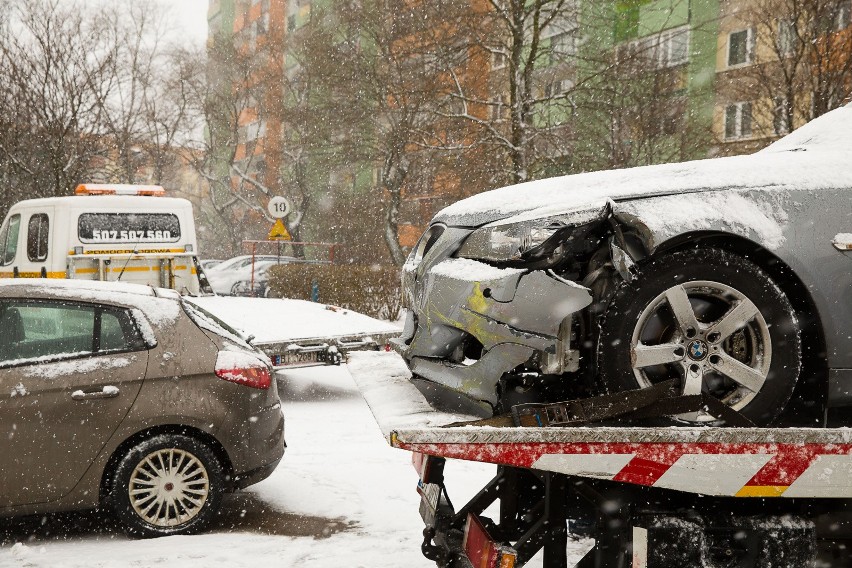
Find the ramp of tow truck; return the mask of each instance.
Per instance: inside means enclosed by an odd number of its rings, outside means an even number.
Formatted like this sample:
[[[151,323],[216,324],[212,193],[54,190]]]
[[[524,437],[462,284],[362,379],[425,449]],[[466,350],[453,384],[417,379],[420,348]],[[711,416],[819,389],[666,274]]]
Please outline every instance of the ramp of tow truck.
[[[397,354],[385,352],[351,354],[349,369],[387,440],[394,447],[428,455],[477,461],[714,496],[765,497],[852,498],[852,428],[736,428],[714,427],[532,427],[446,426],[454,423],[477,420],[474,416],[453,415],[434,410],[411,382],[408,368]]]
[[[400,329],[393,323],[376,319],[354,311],[324,304],[292,299],[283,299],[217,296],[188,297],[187,299],[248,336],[253,336],[252,343],[270,356],[276,368],[293,367],[340,363],[339,354],[361,349],[382,349],[391,337],[399,336]]]

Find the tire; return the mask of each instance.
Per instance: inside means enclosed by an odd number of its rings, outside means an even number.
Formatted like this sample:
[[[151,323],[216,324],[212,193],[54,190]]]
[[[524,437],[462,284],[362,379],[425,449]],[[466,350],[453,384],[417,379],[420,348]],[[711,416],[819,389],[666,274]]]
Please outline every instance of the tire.
[[[242,293],[243,289],[242,283],[240,282],[236,282],[238,283],[233,284],[231,288],[231,295],[234,296],[238,296]]]
[[[143,538],[196,533],[206,528],[218,512],[225,488],[225,477],[222,465],[209,447],[192,437],[176,434],[157,435],[140,443],[131,449],[116,465],[108,499],[112,511],[128,535]]]
[[[799,324],[789,299],[760,268],[742,257],[717,249],[694,249],[654,257],[638,265],[635,279],[619,286],[602,317],[596,357],[600,379],[608,393],[647,387],[670,378],[678,378],[682,394],[708,393],[759,425],[768,424],[781,413],[792,394],[800,373],[802,354]],[[671,423],[721,425],[721,421],[703,411],[672,417]]]

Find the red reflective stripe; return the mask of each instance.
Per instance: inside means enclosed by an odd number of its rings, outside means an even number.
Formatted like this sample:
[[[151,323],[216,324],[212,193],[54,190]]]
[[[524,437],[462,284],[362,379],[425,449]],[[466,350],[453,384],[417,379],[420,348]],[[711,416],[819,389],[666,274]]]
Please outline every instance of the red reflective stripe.
[[[654,484],[671,466],[678,458],[674,458],[672,462],[658,462],[641,458],[637,456],[632,459],[617,475],[613,477],[614,481],[624,482],[649,486]]]
[[[779,451],[745,486],[788,486],[801,476],[820,454],[830,454],[834,455],[852,453],[848,447],[838,446],[828,447],[824,445],[806,445],[802,446],[778,446]]]
[[[554,443],[462,444],[408,444],[399,442],[398,447],[431,455],[528,468],[544,455],[635,454],[634,458],[615,476],[613,480],[642,485],[653,485],[681,456],[689,454],[741,454],[745,455],[764,454],[774,455],[772,459],[748,482],[747,486],[789,486],[811,465],[818,455],[852,455],[852,445],[820,444],[733,444],[711,443],[682,444],[678,443],[589,443],[567,444]]]

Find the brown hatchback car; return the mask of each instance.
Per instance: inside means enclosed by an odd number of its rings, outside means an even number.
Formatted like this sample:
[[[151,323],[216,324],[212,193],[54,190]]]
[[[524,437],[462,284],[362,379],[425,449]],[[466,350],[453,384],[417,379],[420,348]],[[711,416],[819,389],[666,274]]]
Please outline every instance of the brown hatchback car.
[[[224,324],[181,298],[174,291],[121,283],[15,279],[0,282],[0,516],[26,515],[100,507],[111,510],[129,534],[145,537],[198,532],[214,517],[224,492],[257,483],[272,472],[284,454],[284,419],[268,359]]]

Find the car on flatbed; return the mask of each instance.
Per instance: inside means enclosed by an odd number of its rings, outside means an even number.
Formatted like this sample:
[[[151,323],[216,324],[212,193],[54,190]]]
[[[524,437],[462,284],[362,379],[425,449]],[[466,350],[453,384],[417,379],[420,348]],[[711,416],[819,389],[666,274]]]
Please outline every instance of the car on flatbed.
[[[812,121],[757,154],[566,176],[506,187],[470,197],[437,213],[403,268],[405,307],[409,310],[404,335],[394,343],[412,370],[413,380],[432,402],[484,416],[507,411],[516,403],[567,400],[591,392],[621,392],[675,381],[682,395],[709,395],[757,425],[775,422],[792,398],[809,412],[810,425],[822,424],[825,413],[852,408],[852,291],[850,206],[852,202],[852,104]],[[675,415],[673,424],[720,424],[719,416],[700,410]]]
[[[199,307],[184,300],[176,291],[134,284],[41,279],[0,280],[0,479],[0,516],[17,516],[102,507],[112,511],[130,535],[148,537],[201,531],[214,518],[224,492],[253,484],[269,476],[282,458],[285,449],[284,420],[269,359]]]

